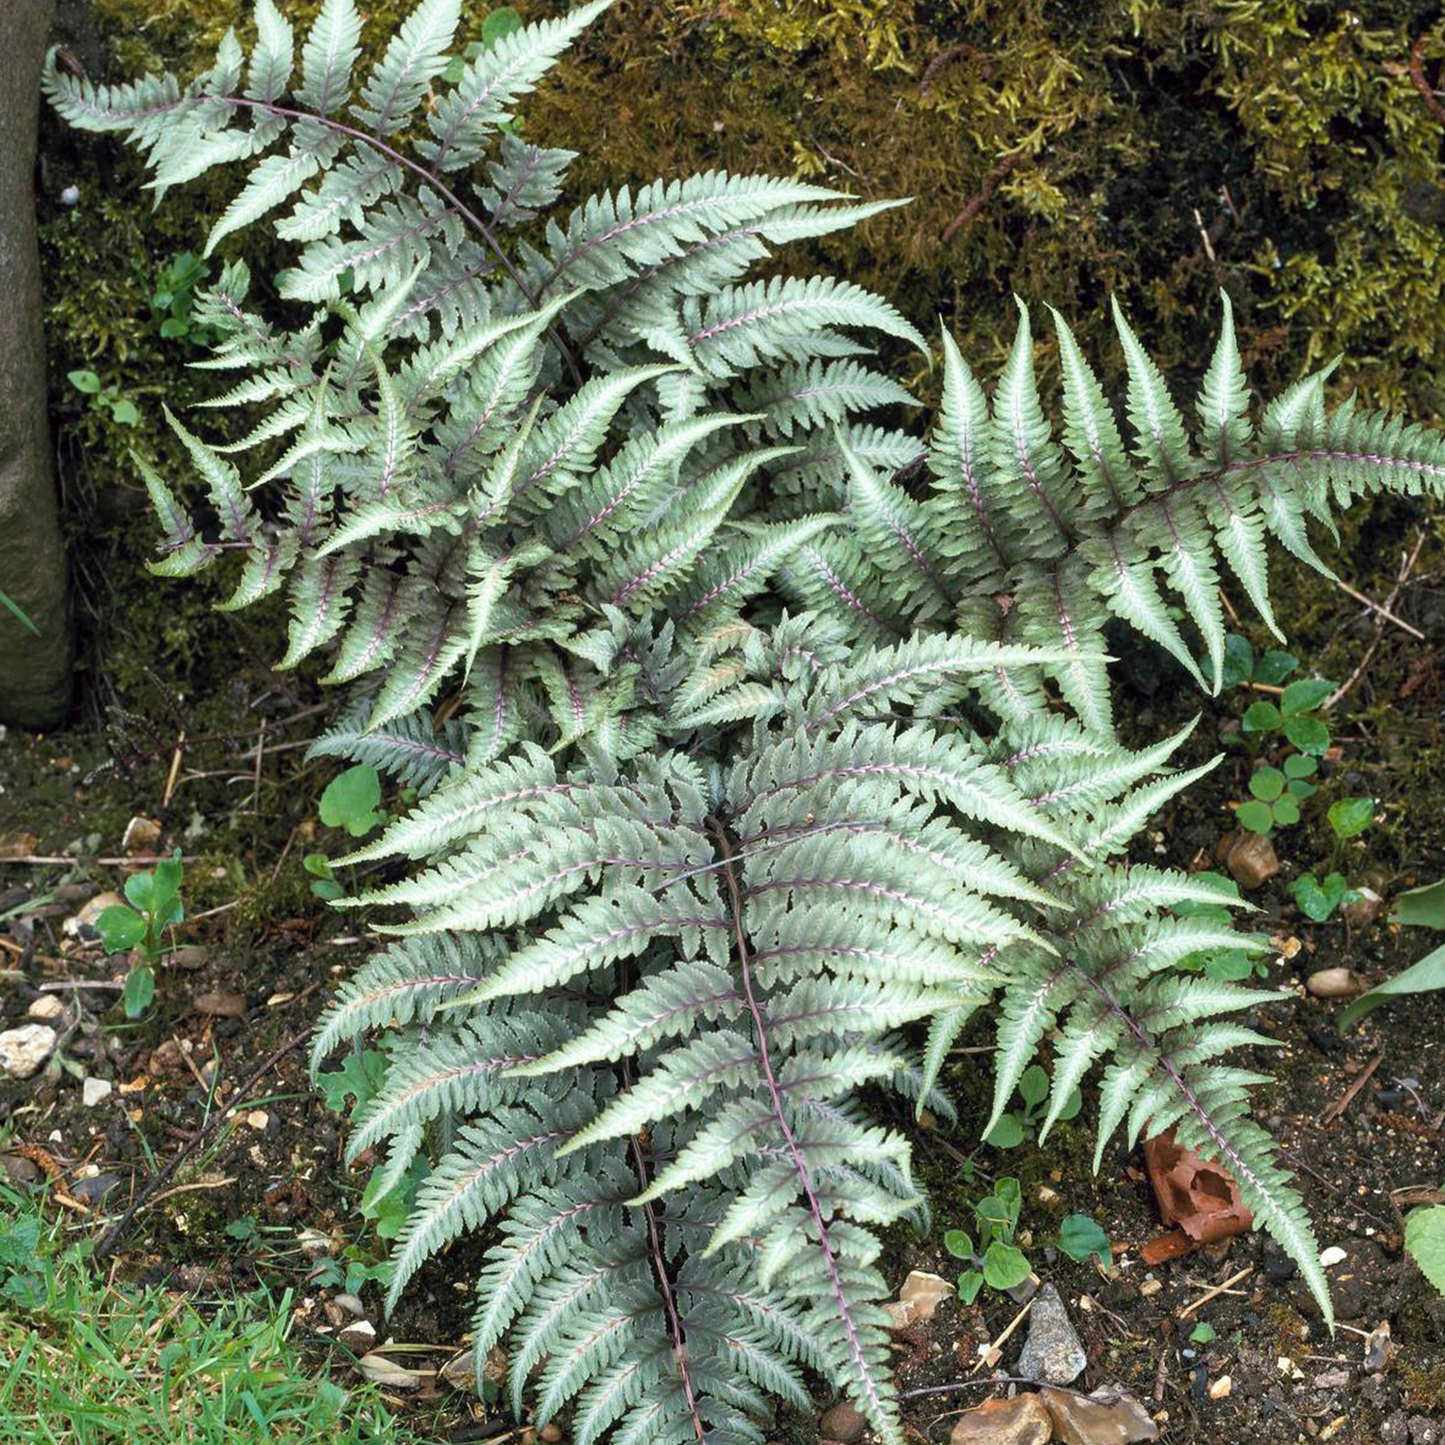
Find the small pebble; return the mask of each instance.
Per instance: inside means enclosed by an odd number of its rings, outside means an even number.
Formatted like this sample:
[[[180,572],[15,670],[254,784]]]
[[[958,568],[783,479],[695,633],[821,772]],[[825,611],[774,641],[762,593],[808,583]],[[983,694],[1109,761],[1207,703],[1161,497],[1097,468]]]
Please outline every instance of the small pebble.
[[[1348,1257],[1346,1250],[1336,1245],[1332,1245],[1323,1250],[1320,1256],[1320,1263],[1323,1267],[1328,1268],[1345,1261]]]
[[[1315,997],[1326,998],[1351,997],[1364,991],[1364,984],[1352,970],[1342,967],[1334,967],[1316,971],[1307,978],[1306,987]]]
[[[58,1018],[64,1011],[64,1005],[54,993],[47,993],[39,996],[32,1001],[27,1010],[27,1017],[42,1022],[50,1022]]]
[[[1219,1377],[1212,1382],[1208,1389],[1209,1398],[1216,1400],[1227,1398],[1232,1393],[1232,1381],[1230,1376],[1226,1374]]]
[[[833,1406],[821,1417],[819,1424],[822,1435],[847,1445],[854,1445],[861,1440],[867,1428],[866,1420],[851,1403],[844,1401]]]
[[[87,1107],[93,1107],[101,1102],[111,1094],[113,1086],[110,1081],[93,1077],[88,1077],[83,1080],[82,1089],[82,1102]]]
[[[73,207],[79,203],[81,193],[77,185],[71,184],[63,188],[60,193],[59,198],[62,204],[68,207]]]
[[[1162,1282],[1157,1279],[1147,1279],[1139,1285],[1139,1291],[1140,1296],[1147,1298],[1159,1293],[1163,1289]]]

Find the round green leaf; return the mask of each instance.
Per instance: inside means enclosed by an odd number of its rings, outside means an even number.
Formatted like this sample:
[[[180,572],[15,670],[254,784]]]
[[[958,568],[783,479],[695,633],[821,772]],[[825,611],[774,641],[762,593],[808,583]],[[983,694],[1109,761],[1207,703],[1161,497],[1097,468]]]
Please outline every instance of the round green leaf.
[[[1292,826],[1300,821],[1300,811],[1297,800],[1290,793],[1277,798],[1273,804],[1274,821],[1281,826]]]
[[[1279,710],[1274,704],[1264,701],[1258,701],[1251,704],[1244,713],[1241,722],[1242,730],[1246,732],[1271,731],[1278,729],[1281,724],[1282,716]]]
[[[134,910],[123,905],[113,905],[101,911],[95,920],[95,926],[101,937],[102,945],[106,953],[112,954],[126,951],[138,945],[144,940],[147,930],[146,920]]]
[[[1283,719],[1283,730],[1288,740],[1297,748],[1318,757],[1323,755],[1330,743],[1330,733],[1328,727],[1315,716],[1290,716]]]
[[[1286,783],[1283,775],[1277,768],[1266,766],[1256,770],[1249,779],[1249,789],[1254,797],[1265,802],[1272,802],[1280,797]]]
[[[1331,827],[1339,838],[1346,839],[1356,836],[1369,827],[1374,817],[1374,799],[1366,797],[1341,799],[1330,806],[1328,816]]]
[[[350,835],[360,837],[381,821],[378,809],[381,799],[380,779],[376,769],[367,765],[357,765],[346,770],[333,779],[321,796],[319,809],[321,821],[328,826],[345,828]]]
[[[1026,1069],[1019,1082],[1018,1091],[1025,1103],[1031,1106],[1039,1104],[1047,1097],[1049,1090],[1049,1080],[1046,1071],[1040,1066],[1035,1064]]]
[[[1438,1292],[1445,1293],[1445,1206],[1435,1205],[1412,1210],[1406,1218],[1404,1236],[1405,1248],[1425,1276]]]
[[[510,6],[504,6],[490,12],[482,23],[481,38],[484,45],[489,47],[523,27],[523,20],[518,11]]]
[[[1300,802],[1304,801],[1313,796],[1319,790],[1316,786],[1299,778],[1291,778],[1286,787],[1290,795]]]
[[[1298,659],[1291,653],[1281,650],[1272,650],[1265,653],[1260,659],[1254,671],[1254,680],[1272,686],[1281,685],[1284,681],[1298,666]]]
[[[1254,651],[1249,641],[1240,635],[1231,633],[1226,636],[1222,673],[1222,685],[1227,688],[1236,686],[1250,679],[1254,670]]]
[[[91,370],[82,369],[70,371],[67,375],[68,379],[77,390],[83,393],[92,395],[99,392],[101,384],[98,375]]]
[[[964,1231],[955,1229],[946,1231],[943,1238],[944,1247],[952,1257],[966,1260],[973,1259],[975,1251],[971,1236]]]
[[[1239,805],[1236,811],[1236,819],[1241,827],[1256,833],[1268,834],[1273,824],[1273,812],[1269,805],[1257,800],[1250,800]]]
[[[1333,907],[1333,903],[1312,873],[1307,873],[1294,882],[1293,891],[1296,904],[1307,917],[1317,922],[1322,922],[1327,919]]]
[[[1311,777],[1318,769],[1318,759],[1308,754],[1300,753],[1291,753],[1284,760],[1283,769],[1288,778],[1295,779],[1301,779]]]
[[[1015,1246],[996,1240],[989,1245],[985,1256],[983,1273],[985,1281],[992,1287],[1002,1292],[1021,1284],[1030,1274],[1029,1264],[1023,1252]]]
[[[1281,696],[1280,707],[1286,715],[1302,714],[1313,711],[1329,696],[1334,687],[1332,682],[1320,679],[1301,679],[1286,686]]]
[[[1059,1237],[1059,1247],[1073,1260],[1081,1262],[1096,1255],[1106,1268],[1112,1259],[1108,1235],[1091,1216],[1082,1214],[1071,1214],[1061,1222]]]
[[[969,1270],[960,1276],[958,1287],[959,1298],[966,1304],[972,1304],[976,1298],[984,1282],[984,1275],[976,1270]]]
[[[995,1148],[1007,1149],[1016,1147],[1024,1141],[1025,1130],[1021,1120],[1014,1113],[1007,1113],[1002,1116],[994,1127],[985,1137],[985,1142]]]
[[[1189,1338],[1192,1343],[1201,1344],[1208,1344],[1214,1341],[1217,1333],[1209,1323],[1200,1321],[1191,1332]]]
[[[126,978],[123,995],[124,1010],[127,1018],[132,1019],[140,1017],[153,1000],[155,991],[154,973],[148,965],[140,965],[131,969]]]
[[[1082,1095],[1080,1089],[1076,1087],[1071,1090],[1062,1107],[1058,1116],[1059,1120],[1064,1121],[1071,1120],[1079,1114],[1083,1104]]]

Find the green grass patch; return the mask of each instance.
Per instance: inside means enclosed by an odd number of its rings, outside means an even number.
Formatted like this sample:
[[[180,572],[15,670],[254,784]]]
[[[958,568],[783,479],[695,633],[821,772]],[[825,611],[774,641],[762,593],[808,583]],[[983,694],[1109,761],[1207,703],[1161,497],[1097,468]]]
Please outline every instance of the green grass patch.
[[[423,1445],[422,1438],[393,1418],[374,1387],[360,1382],[343,1387],[306,1360],[292,1336],[291,1291],[275,1296],[264,1290],[204,1302],[157,1287],[133,1288],[107,1281],[89,1260],[90,1243],[66,1245],[60,1225],[47,1222],[32,1201],[0,1188],[0,1440],[42,1445],[286,1445]]]

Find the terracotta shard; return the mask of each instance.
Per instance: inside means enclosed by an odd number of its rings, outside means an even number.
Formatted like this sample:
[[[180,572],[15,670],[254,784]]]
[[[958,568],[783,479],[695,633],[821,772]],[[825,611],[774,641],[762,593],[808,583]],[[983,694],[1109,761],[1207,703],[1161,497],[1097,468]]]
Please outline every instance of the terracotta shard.
[[[1156,1257],[1151,1263],[1174,1257],[1200,1245],[1225,1239],[1249,1231],[1253,1222],[1252,1213],[1244,1204],[1236,1181],[1220,1164],[1204,1160],[1199,1154],[1178,1144],[1172,1129],[1144,1142],[1145,1163],[1164,1223],[1178,1228],[1146,1245]],[[1174,1236],[1182,1233],[1184,1248]]]

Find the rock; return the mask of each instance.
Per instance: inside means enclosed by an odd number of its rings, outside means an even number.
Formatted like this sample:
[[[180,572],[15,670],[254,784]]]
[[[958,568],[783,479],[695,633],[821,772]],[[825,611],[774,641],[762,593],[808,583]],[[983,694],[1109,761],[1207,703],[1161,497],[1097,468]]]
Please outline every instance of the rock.
[[[107,1194],[121,1182],[117,1173],[99,1172],[77,1180],[72,1186],[70,1192],[75,1199],[84,1204],[93,1206],[101,1203]]]
[[[11,1183],[26,1185],[36,1182],[40,1176],[40,1170],[33,1161],[21,1155],[13,1154],[2,1154],[0,1158],[0,1173]]]
[[[357,1319],[350,1322],[340,1330],[337,1337],[339,1342],[348,1348],[364,1353],[375,1343],[376,1333],[374,1326],[366,1319]]]
[[[1016,1373],[1027,1379],[1061,1385],[1071,1384],[1087,1366],[1087,1356],[1055,1286],[1048,1284],[1041,1288],[1032,1304],[1027,1339],[1017,1361]]]
[[[5,7],[4,44],[0,48],[0,215],[6,219],[0,241],[0,276],[4,277],[5,304],[0,309],[0,577],[9,599],[31,619],[28,628],[0,607],[0,722],[41,729],[62,723],[69,709],[71,648],[66,556],[58,520],[57,496],[52,471],[41,301],[41,268],[36,236],[35,171],[38,108],[36,98],[54,12],[54,0],[31,0],[26,5]]]
[[[161,834],[160,824],[154,820],[141,816],[131,817],[122,839],[122,852],[128,857],[134,857],[154,854],[157,850]]]
[[[988,1401],[964,1414],[955,1424],[950,1437],[950,1445],[1043,1445],[1054,1437],[1051,1415],[1036,1394],[1024,1394],[1012,1399],[997,1399]]]
[[[339,1293],[333,1297],[331,1303],[352,1316],[360,1318],[366,1316],[366,1309],[363,1303],[356,1295],[348,1293]]]
[[[205,947],[198,945],[190,945],[173,950],[167,957],[166,962],[169,967],[190,971],[195,971],[204,967],[208,958],[208,953]]]
[[[913,1322],[913,1310],[911,1306],[902,1300],[884,1302],[882,1307],[889,1320],[888,1328],[894,1330],[903,1329]]]
[[[238,993],[222,991],[209,991],[196,996],[192,1005],[198,1012],[215,1017],[239,1019],[245,1016],[247,1009],[245,997]]]
[[[1210,1399],[1217,1400],[1229,1397],[1232,1392],[1232,1378],[1227,1374],[1219,1377],[1210,1383],[1207,1393]]]
[[[1272,1283],[1284,1283],[1294,1278],[1297,1273],[1297,1266],[1284,1250],[1272,1240],[1267,1239],[1264,1244],[1262,1265],[1265,1276]]]
[[[56,1030],[46,1025],[33,1023],[0,1032],[0,1069],[18,1079],[28,1078],[35,1074],[52,1054],[57,1041]]]
[[[90,899],[74,914],[62,923],[62,932],[67,936],[85,939],[95,939],[99,937],[94,925],[95,920],[107,907],[126,906],[126,901],[120,894],[113,892],[103,892]]]
[[[1363,1362],[1365,1371],[1373,1376],[1387,1370],[1396,1352],[1396,1347],[1392,1340],[1390,1321],[1384,1320],[1365,1337],[1363,1348]]]
[[[549,1421],[538,1433],[538,1438],[546,1445],[557,1445],[563,1438],[562,1428],[554,1421]]]
[[[1269,838],[1263,835],[1244,831],[1231,835],[1223,860],[1230,873],[1244,890],[1251,890],[1260,886],[1281,871],[1274,847]]]
[[[474,1392],[476,1388],[476,1375],[472,1350],[462,1350],[447,1360],[439,1372],[439,1378],[450,1387],[459,1391]]]
[[[1353,928],[1365,928],[1374,923],[1384,908],[1384,899],[1373,887],[1361,886],[1356,890],[1360,896],[1356,901],[1342,908],[1341,917]]]
[[[307,1258],[315,1260],[331,1254],[332,1244],[331,1237],[320,1230],[309,1228],[298,1231],[297,1242],[302,1252]]]
[[[87,1107],[94,1107],[105,1099],[112,1093],[113,1087],[112,1083],[108,1080],[92,1077],[86,1077],[82,1084],[82,1102]]]
[[[844,1445],[856,1445],[866,1431],[867,1422],[851,1403],[843,1401],[836,1404],[823,1414],[819,1423],[820,1431],[823,1436],[840,1442]]]
[[[909,1274],[900,1292],[900,1302],[910,1306],[913,1319],[923,1321],[932,1320],[939,1302],[956,1296],[957,1286],[936,1274],[915,1270]]]
[[[1409,1424],[1406,1410],[1400,1408],[1391,1413],[1381,1425],[1380,1435],[1383,1445],[1409,1445]]]
[[[27,1009],[27,1017],[38,1022],[51,1022],[59,1018],[65,1011],[65,1006],[55,994],[48,993],[40,995],[31,1002]]]
[[[1066,1445],[1130,1445],[1134,1442],[1158,1440],[1160,1432],[1141,1404],[1119,1386],[1109,1384],[1087,1397],[1070,1394],[1044,1386],[1040,1394],[1052,1418],[1056,1437]]]
[[[1311,973],[1306,982],[1306,989],[1317,998],[1343,998],[1352,997],[1364,991],[1365,984],[1351,969],[1343,967],[1331,967]]]
[[[1322,1251],[1319,1257],[1319,1263],[1327,1269],[1345,1261],[1348,1257],[1347,1252],[1339,1246],[1333,1244]]]
[[[1441,1429],[1437,1422],[1427,1417],[1416,1415],[1409,1417],[1410,1445],[1437,1445],[1441,1438]]]

